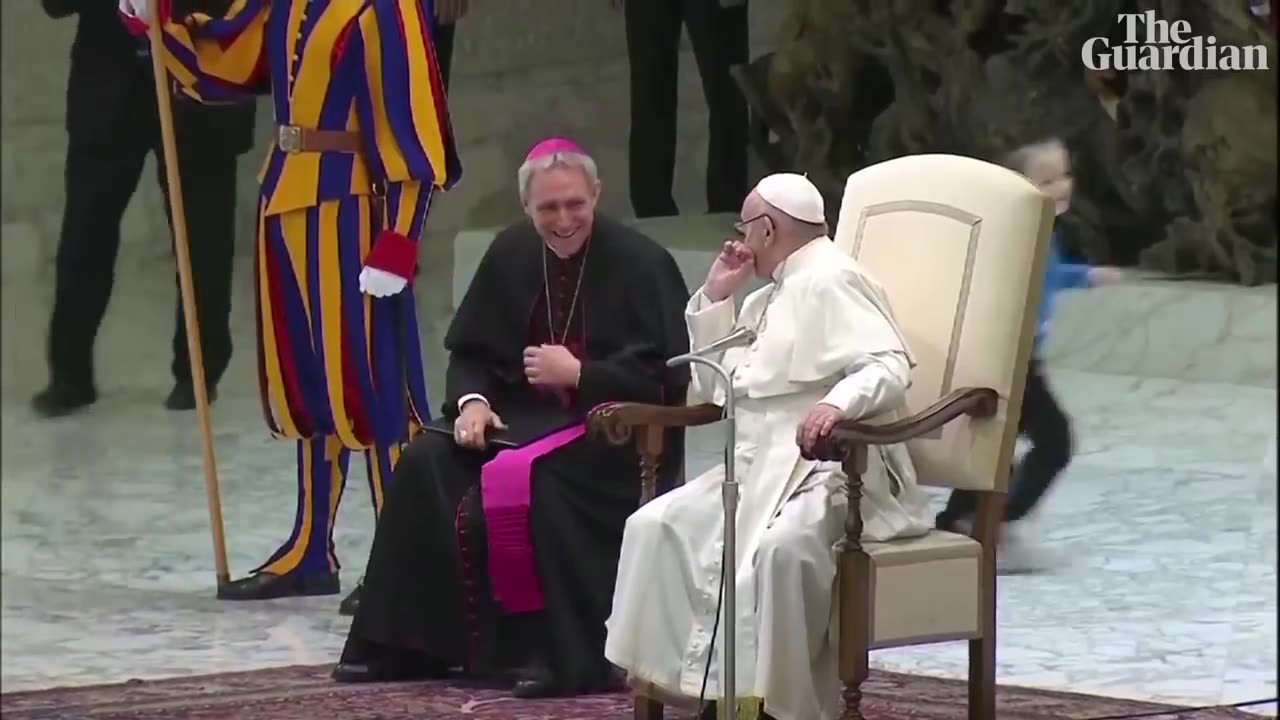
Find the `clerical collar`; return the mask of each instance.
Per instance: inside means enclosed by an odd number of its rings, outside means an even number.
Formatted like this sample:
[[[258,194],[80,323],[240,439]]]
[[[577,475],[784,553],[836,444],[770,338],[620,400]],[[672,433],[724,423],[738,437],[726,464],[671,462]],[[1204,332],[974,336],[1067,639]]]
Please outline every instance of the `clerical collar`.
[[[589,235],[580,248],[575,252],[567,256],[561,256],[553,249],[551,245],[544,240],[544,252],[548,255],[555,261],[567,263],[577,263],[582,259],[586,250],[590,244],[593,236]]]
[[[817,258],[821,248],[820,242],[831,242],[830,238],[825,235],[820,235],[793,252],[776,267],[771,274],[773,280],[780,283],[787,277],[804,268],[810,259]]]

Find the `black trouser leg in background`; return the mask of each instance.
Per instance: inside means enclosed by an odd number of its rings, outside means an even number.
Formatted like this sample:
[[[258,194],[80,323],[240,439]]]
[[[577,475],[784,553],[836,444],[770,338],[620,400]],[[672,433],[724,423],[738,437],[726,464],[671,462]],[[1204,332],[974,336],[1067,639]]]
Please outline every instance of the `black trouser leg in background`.
[[[638,217],[668,216],[679,214],[672,192],[675,162],[677,119],[679,45],[682,17],[682,0],[628,0],[625,5],[625,21],[630,81],[629,179],[632,207]]]
[[[720,6],[719,0],[684,0],[684,15],[700,76],[708,112],[709,143],[706,176],[707,211],[715,213],[738,213],[747,193],[749,122],[746,100],[729,72],[733,66],[747,63],[748,57],[748,4],[726,8]]]
[[[1069,420],[1058,403],[1045,379],[1040,361],[1033,356],[1029,370],[1023,405],[1022,427],[1032,446],[1023,457],[1012,478],[1009,496],[1005,514],[1008,522],[1020,520],[1033,510],[1070,461],[1073,453],[1073,439]]]
[[[456,24],[442,25],[435,24],[434,31],[435,51],[441,74],[443,84],[447,94],[449,88]]]
[[[48,358],[52,384],[82,389],[92,388],[95,380],[93,359],[95,339],[109,301],[114,281],[114,268],[120,244],[122,217],[135,190],[152,140],[146,128],[131,124],[128,129],[113,137],[85,142],[72,138],[68,146],[65,168],[65,203],[56,260],[54,300],[48,339]]]
[[[1019,429],[1031,441],[1031,447],[1014,471],[1010,479],[1010,490],[1005,511],[1005,521],[1010,522],[1020,520],[1032,511],[1069,462],[1073,452],[1073,440],[1069,420],[1055,398],[1046,380],[1040,360],[1033,355],[1028,372]],[[976,510],[976,496],[972,491],[954,490],[950,495],[946,508],[936,517],[936,526],[942,529],[952,529],[956,521],[972,517]]]
[[[631,91],[629,155],[631,198],[637,217],[676,215],[679,211],[672,194],[677,135],[679,41],[682,23],[688,28],[708,107],[709,147],[706,187],[708,208],[712,212],[737,212],[746,194],[747,170],[748,117],[745,100],[729,74],[730,67],[748,60],[747,7],[722,8],[717,0],[629,0],[626,4],[626,26]]]
[[[215,388],[228,366],[232,352],[230,322],[235,234],[238,155],[219,144],[183,136],[179,129],[178,146],[180,181],[184,198],[189,253],[206,384]],[[174,283],[178,290],[172,346],[172,373],[177,384],[187,384],[192,381],[184,312],[179,279]],[[163,150],[158,141],[155,148],[159,183],[165,198],[165,212],[170,212]]]

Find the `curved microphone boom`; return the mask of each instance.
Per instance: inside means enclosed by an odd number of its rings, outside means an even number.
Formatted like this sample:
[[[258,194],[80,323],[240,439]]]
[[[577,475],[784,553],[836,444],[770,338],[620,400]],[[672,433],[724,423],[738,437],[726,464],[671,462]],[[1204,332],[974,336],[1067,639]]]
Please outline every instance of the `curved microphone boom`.
[[[690,363],[694,358],[703,358],[737,347],[748,346],[756,342],[757,334],[753,329],[746,327],[741,327],[729,334],[697,350],[670,358],[666,363],[669,367]]]

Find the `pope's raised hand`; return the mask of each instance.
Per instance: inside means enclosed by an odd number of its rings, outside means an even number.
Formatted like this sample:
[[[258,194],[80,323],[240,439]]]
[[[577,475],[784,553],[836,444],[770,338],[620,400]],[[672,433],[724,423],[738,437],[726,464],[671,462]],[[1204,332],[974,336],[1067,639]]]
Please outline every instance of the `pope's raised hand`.
[[[754,270],[754,255],[744,242],[732,240],[726,242],[713,264],[704,283],[703,292],[714,302],[720,301],[734,294],[750,277]]]

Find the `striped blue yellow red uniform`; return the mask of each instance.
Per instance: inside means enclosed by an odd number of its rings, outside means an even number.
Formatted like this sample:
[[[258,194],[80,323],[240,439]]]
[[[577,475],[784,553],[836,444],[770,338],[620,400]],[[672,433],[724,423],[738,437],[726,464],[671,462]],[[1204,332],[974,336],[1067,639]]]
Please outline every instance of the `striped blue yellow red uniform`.
[[[358,133],[364,152],[288,152],[274,144],[261,171],[256,266],[259,375],[264,414],[273,435],[297,439],[298,501],[293,535],[257,570],[275,573],[335,573],[339,567],[331,538],[352,451],[365,450],[375,512],[380,514],[385,485],[412,426],[430,420],[412,287],[385,299],[361,294],[357,283],[364,261],[381,232],[390,230],[417,242],[435,190],[451,188],[461,174],[430,30],[431,0],[236,0],[223,18],[198,15],[165,23],[165,64],[181,90],[203,102],[270,93],[277,125]]]

